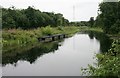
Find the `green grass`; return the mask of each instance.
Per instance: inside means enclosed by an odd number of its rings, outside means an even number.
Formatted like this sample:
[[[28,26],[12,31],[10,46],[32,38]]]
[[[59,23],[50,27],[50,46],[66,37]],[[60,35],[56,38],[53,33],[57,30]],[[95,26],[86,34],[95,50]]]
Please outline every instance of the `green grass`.
[[[7,30],[3,29],[2,34],[2,39],[3,37],[2,41],[5,46],[10,45],[22,45],[30,43],[38,42],[38,38],[44,36],[48,35],[61,34],[68,34],[66,35],[71,36],[73,35],[77,32],[88,30],[97,31],[102,32],[102,29],[98,28],[91,28],[84,26],[80,27],[74,26],[68,26],[62,27],[64,26],[55,27],[45,26],[47,27],[43,27],[35,29],[28,30],[16,29],[11,29]]]
[[[86,30],[95,31],[99,32],[103,32],[102,28],[96,27],[92,27],[90,28],[86,28]]]
[[[4,46],[11,45],[22,45],[30,43],[38,42],[37,38],[48,35],[59,34],[66,34],[70,36],[70,35],[75,33],[79,31],[80,31],[80,27],[71,26],[67,27],[69,26],[63,27],[55,27],[45,26],[47,27],[43,27],[35,29],[28,30],[16,29],[11,29],[7,30],[3,29],[2,37],[3,37],[2,41],[4,45]]]

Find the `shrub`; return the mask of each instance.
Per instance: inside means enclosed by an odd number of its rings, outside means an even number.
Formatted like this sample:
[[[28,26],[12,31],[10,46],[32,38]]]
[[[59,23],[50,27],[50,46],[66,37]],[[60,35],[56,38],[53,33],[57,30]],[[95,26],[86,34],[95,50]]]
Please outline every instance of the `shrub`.
[[[45,26],[47,27],[42,27],[41,30],[43,35],[52,35],[53,33],[53,29],[49,26]]]

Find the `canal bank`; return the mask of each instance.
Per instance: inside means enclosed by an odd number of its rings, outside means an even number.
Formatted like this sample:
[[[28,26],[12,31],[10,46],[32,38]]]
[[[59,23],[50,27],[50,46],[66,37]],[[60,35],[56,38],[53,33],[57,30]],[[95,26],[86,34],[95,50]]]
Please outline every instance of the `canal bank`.
[[[15,29],[11,29],[7,30],[3,29],[2,33],[3,39],[2,37],[2,42],[5,46],[14,45],[24,45],[25,44],[38,42],[38,38],[45,36],[59,34],[69,34],[67,35],[71,36],[77,32],[80,31],[80,27],[73,26],[65,27],[55,27],[45,26],[47,27],[43,27],[35,29],[29,30]]]

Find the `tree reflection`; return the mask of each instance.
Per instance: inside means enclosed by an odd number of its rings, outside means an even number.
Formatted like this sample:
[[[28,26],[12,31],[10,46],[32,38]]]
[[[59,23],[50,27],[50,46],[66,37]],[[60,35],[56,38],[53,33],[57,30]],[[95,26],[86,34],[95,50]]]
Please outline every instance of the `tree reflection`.
[[[110,48],[112,41],[106,34],[100,32],[92,31],[87,31],[86,33],[88,34],[90,39],[93,39],[94,37],[98,40],[100,41],[100,49],[102,53],[107,52],[108,49]]]
[[[12,64],[16,65],[16,63],[20,60],[22,60],[30,62],[31,64],[35,62],[38,57],[42,57],[44,54],[48,53],[53,52],[58,49],[58,42],[52,42],[48,43],[44,43],[30,44],[29,45],[20,47],[21,46],[14,48],[13,49],[12,46],[9,46],[8,48],[4,47],[3,48],[2,63],[3,67],[4,66],[7,64]],[[9,48],[11,47],[12,48],[12,49]]]

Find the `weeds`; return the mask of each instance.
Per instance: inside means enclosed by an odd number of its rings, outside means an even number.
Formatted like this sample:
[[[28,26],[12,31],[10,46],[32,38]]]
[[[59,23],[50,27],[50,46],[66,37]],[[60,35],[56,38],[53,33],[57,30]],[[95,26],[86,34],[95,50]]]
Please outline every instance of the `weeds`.
[[[23,45],[29,43],[33,43],[39,41],[37,39],[40,37],[48,35],[59,34],[68,34],[69,35],[75,33],[79,31],[79,27],[72,26],[66,27],[55,27],[45,26],[47,27],[43,27],[35,29],[29,30],[15,29],[11,29],[7,30],[3,29],[3,34],[2,32],[3,37],[2,41],[4,45],[4,46],[9,45],[15,45],[13,44],[19,45]]]

